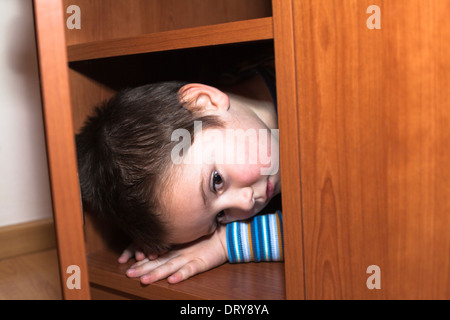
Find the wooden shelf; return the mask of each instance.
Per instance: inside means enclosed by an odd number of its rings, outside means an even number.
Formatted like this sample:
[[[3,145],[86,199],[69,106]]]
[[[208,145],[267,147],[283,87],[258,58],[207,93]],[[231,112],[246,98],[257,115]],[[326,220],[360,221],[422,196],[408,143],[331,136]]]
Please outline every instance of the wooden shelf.
[[[68,57],[69,62],[70,62],[136,54],[171,50],[216,45],[262,40],[273,39],[273,32],[272,17],[254,19],[213,25],[162,32],[153,33],[125,38],[92,42],[73,45],[67,47]]]
[[[125,271],[133,262],[123,265],[117,262],[118,254],[107,250],[88,254],[89,281],[93,287],[100,288],[106,292],[119,292],[135,297],[160,300],[172,299],[183,300],[249,300],[253,299],[264,300],[280,300],[285,299],[284,263],[271,262],[263,263],[226,264],[175,285],[169,284],[166,279],[147,286],[141,285],[138,279],[126,278]]]

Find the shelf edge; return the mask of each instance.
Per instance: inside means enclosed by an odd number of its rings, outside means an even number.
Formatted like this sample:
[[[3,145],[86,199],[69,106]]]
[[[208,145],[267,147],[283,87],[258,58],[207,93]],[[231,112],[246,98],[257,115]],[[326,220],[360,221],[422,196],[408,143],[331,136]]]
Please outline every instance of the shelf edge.
[[[67,46],[68,61],[71,62],[128,55],[198,47],[264,40],[273,39],[273,28],[272,17],[263,18],[232,22],[221,24],[159,32],[125,38],[99,41]]]
[[[142,285],[138,278],[128,278],[125,274],[126,270],[135,262],[131,261],[123,265],[117,262],[117,254],[112,251],[105,249],[88,254],[87,258],[90,283],[101,286],[106,290],[110,289],[146,299],[173,300],[255,300],[285,300],[284,263],[276,262],[249,263],[243,264],[226,264],[210,270],[177,284],[169,284],[166,279],[161,280],[149,285]]]

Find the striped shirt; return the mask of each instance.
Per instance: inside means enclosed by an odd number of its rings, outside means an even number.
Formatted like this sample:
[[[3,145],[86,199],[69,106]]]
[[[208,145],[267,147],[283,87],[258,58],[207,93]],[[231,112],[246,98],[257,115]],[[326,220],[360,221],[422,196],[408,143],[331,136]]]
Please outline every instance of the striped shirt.
[[[227,225],[227,231],[226,231],[229,262],[232,263],[270,261],[282,261],[284,257],[283,252],[282,214],[279,210],[275,213],[258,215],[249,220],[232,222]]]

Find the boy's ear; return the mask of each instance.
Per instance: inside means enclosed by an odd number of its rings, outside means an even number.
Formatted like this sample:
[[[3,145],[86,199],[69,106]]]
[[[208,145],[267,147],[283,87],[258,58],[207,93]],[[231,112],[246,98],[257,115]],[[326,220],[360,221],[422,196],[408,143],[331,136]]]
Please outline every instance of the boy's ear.
[[[229,109],[230,103],[228,95],[216,88],[207,85],[195,83],[191,83],[184,86],[179,90],[179,94],[180,100],[184,107],[194,112],[222,111],[226,111]]]

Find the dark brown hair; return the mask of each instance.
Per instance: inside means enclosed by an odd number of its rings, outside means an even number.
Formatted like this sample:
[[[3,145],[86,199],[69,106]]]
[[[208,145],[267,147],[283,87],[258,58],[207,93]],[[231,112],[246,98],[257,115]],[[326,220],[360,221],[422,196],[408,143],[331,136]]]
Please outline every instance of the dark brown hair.
[[[84,208],[89,211],[111,219],[126,232],[139,247],[146,252],[157,252],[168,248],[170,244],[167,242],[168,232],[164,218],[164,205],[160,202],[160,197],[168,182],[171,151],[178,141],[171,141],[172,132],[177,129],[185,129],[190,132],[192,143],[194,139],[194,121],[202,121],[202,129],[223,126],[218,118],[211,116],[198,116],[182,106],[178,92],[185,83],[179,82],[163,82],[121,91],[101,106],[95,109],[95,114],[88,118],[76,140],[80,184]]]

